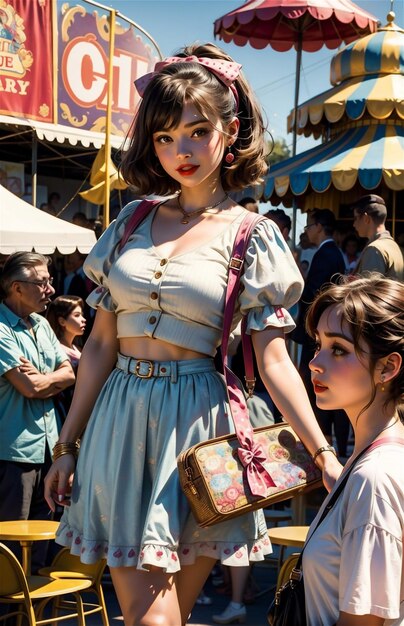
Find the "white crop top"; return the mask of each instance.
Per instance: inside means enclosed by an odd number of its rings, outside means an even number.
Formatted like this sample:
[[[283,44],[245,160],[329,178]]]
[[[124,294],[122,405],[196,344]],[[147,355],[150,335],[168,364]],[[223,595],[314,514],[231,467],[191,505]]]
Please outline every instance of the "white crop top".
[[[151,235],[153,217],[158,207],[154,208],[131,236],[122,251],[117,250],[127,222],[139,201],[128,204],[106,230],[89,253],[84,265],[84,271],[90,279],[99,285],[86,300],[94,308],[100,307],[116,313],[118,338],[149,336],[214,357],[221,340],[225,292],[229,262],[237,230],[244,214],[238,215],[231,224],[206,243],[188,252],[163,259],[154,246]],[[261,330],[268,326],[282,327],[288,332],[294,328],[294,322],[287,310],[299,299],[303,286],[302,278],[291,253],[278,228],[272,221],[266,220],[256,225],[246,253],[244,272],[233,325],[235,327],[242,315],[247,315],[247,330]]]

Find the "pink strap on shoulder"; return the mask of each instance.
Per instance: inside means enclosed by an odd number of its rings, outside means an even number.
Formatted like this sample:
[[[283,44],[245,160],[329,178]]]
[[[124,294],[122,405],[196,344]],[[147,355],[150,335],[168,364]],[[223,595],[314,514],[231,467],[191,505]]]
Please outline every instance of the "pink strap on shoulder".
[[[156,206],[162,201],[160,200],[153,200],[143,199],[139,204],[134,211],[126,224],[125,228],[124,233],[118,247],[119,253],[126,244],[129,238],[138,226],[153,209]]]
[[[276,485],[262,463],[266,462],[266,455],[261,445],[254,441],[253,432],[243,391],[240,389],[237,378],[228,366],[227,350],[232,321],[246,252],[252,231],[259,222],[268,219],[263,216],[248,212],[240,225],[234,243],[230,264],[225,303],[221,350],[223,368],[227,386],[230,406],[236,433],[239,442],[238,455],[245,469],[246,478],[252,494],[257,496],[266,497],[268,488]],[[242,323],[242,335],[244,335],[244,354],[246,378],[253,378],[253,366],[251,342],[251,337],[244,332],[244,326]],[[246,345],[249,349],[245,350]]]
[[[404,445],[404,438],[397,437],[391,436],[387,436],[377,440],[371,444],[368,450],[368,452],[376,448],[385,444],[392,443],[397,443],[400,445]]]

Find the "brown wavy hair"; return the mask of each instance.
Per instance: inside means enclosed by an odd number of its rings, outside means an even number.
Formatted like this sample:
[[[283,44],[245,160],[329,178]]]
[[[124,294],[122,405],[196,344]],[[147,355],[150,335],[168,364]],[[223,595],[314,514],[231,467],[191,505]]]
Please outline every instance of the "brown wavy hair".
[[[399,372],[386,389],[386,405],[391,402],[399,410],[400,418],[404,421],[404,284],[375,273],[365,277],[341,277],[339,284],[325,287],[317,296],[308,310],[306,321],[306,330],[313,339],[321,316],[328,307],[338,305],[342,311],[342,318],[347,325],[352,335],[355,351],[359,357],[365,357],[369,359],[369,373],[373,376],[378,360],[385,357],[394,352],[400,353],[402,360],[402,364]],[[373,394],[369,403],[362,411],[368,408],[373,401],[376,393],[376,388],[373,383]]]
[[[232,91],[226,86],[212,73],[202,65],[190,62],[184,63],[178,62],[167,66],[152,79],[146,88],[130,130],[130,142],[128,150],[123,154],[120,171],[125,180],[136,187],[137,192],[141,195],[155,194],[164,196],[172,194],[180,189],[180,184],[167,175],[155,154],[152,139],[154,133],[164,129],[172,130],[180,123],[184,102],[191,102],[203,116],[209,119],[219,118],[226,129],[236,114],[240,122],[238,136],[232,148],[236,158],[232,165],[223,164],[221,174],[224,191],[239,190],[261,181],[267,170],[265,159],[264,125],[261,110],[250,87],[241,73],[234,83],[239,99],[238,111]],[[182,57],[195,56],[233,61],[234,60],[214,44],[209,43],[204,45],[196,44],[186,47],[174,56]]]
[[[78,305],[84,311],[84,302],[81,297],[74,295],[62,295],[57,297],[49,303],[46,314],[47,319],[59,340],[64,336],[64,329],[59,322],[59,318],[67,319],[67,318]]]

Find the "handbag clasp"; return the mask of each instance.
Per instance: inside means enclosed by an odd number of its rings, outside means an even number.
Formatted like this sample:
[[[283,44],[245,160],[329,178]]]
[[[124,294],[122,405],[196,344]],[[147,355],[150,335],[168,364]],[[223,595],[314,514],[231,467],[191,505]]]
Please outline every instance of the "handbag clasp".
[[[293,568],[290,574],[290,580],[299,581],[301,581],[303,574],[301,570],[299,569]]]
[[[248,394],[249,399],[250,398],[253,397],[254,393],[256,379],[255,377],[251,379],[250,379],[245,376],[245,381]]]
[[[199,494],[197,489],[194,484],[193,479],[192,469],[190,467],[186,467],[188,468],[185,468],[185,473],[187,477],[188,481],[186,485],[190,490],[192,494],[193,495],[199,497]]]

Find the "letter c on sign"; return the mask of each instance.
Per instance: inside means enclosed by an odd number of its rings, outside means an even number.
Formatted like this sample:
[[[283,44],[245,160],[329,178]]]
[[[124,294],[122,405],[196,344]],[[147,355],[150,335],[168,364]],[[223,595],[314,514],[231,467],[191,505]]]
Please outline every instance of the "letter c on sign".
[[[72,41],[70,46],[66,46],[62,64],[66,89],[73,100],[79,104],[86,106],[94,104],[102,98],[106,85],[106,59],[102,49],[96,42],[80,38]]]

